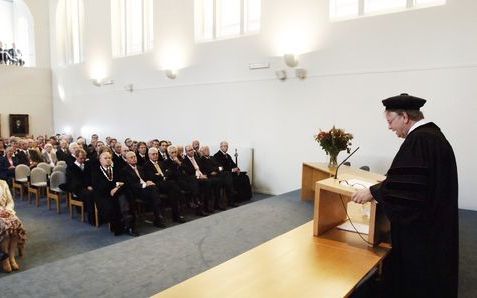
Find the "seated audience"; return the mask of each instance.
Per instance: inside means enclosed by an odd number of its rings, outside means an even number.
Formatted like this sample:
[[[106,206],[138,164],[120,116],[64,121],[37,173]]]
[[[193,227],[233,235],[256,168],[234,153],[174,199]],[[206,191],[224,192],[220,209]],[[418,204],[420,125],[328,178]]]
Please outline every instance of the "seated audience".
[[[211,183],[208,178],[204,173],[202,166],[199,160],[195,158],[195,152],[191,145],[185,145],[186,156],[182,163],[182,167],[184,171],[186,176],[190,177],[190,183],[198,184],[200,196],[198,197],[196,202],[201,210],[203,207],[205,211],[206,210],[211,209],[208,205],[208,199],[211,194]]]
[[[214,156],[219,165],[223,167],[223,171],[232,175],[234,188],[238,193],[238,199],[241,201],[250,200],[252,196],[250,181],[248,177],[245,172],[241,172],[232,158],[227,152],[228,150],[228,144],[225,140],[220,143],[220,148],[218,152]]]
[[[215,158],[210,156],[210,151],[208,146],[204,146],[200,148],[200,159],[203,166],[203,169],[208,178],[211,182],[212,192],[212,197],[214,201],[213,205],[215,210],[224,210],[225,208],[221,206],[220,202],[221,196],[221,189],[225,186],[226,195],[230,198],[233,190],[233,179],[228,175],[223,175],[222,169],[215,159]],[[235,206],[233,201],[229,202],[230,206]]]
[[[163,140],[162,139],[159,143],[159,149],[158,147],[159,153],[159,161],[161,161],[161,162],[169,158],[167,151],[168,144],[167,141]]]
[[[69,154],[65,159],[67,165],[73,164],[76,160],[76,155],[75,155],[77,150],[80,149],[80,148],[76,142],[72,142],[74,143],[70,143],[68,147]]]
[[[182,223],[186,221],[185,220],[180,211],[180,203],[184,200],[179,186],[176,181],[171,180],[167,180],[164,175],[164,171],[161,169],[161,165],[158,161],[158,150],[155,148],[151,148],[148,153],[149,159],[143,166],[145,178],[152,181],[158,186],[159,192],[167,195],[166,199],[167,203],[172,207],[172,211],[173,219],[176,222]]]
[[[15,158],[16,157],[18,165],[19,164],[23,164],[28,166],[29,167],[31,166],[31,162],[29,157],[28,148],[28,141],[23,139],[22,138],[19,142],[19,147],[14,154]]]
[[[82,149],[78,149],[75,153],[76,161],[66,167],[66,185],[64,188],[64,190],[71,192],[75,197],[84,202],[86,210],[88,214],[88,221],[91,225],[95,225],[95,221],[94,214],[95,216],[94,205],[94,197],[91,179],[91,169],[90,162],[86,160],[86,151]]]
[[[65,139],[61,139],[59,142],[59,147],[55,153],[58,161],[66,161],[68,156],[70,155],[69,153],[68,146],[69,146],[67,141]]]
[[[125,232],[132,236],[137,236],[134,223],[134,203],[128,195],[126,187],[116,171],[115,167],[112,164],[112,156],[109,151],[102,149],[103,151],[99,156],[99,165],[92,169],[92,184],[96,203],[98,205],[100,213],[105,220],[111,224],[111,230],[115,236],[120,235]]]
[[[163,210],[161,203],[160,194],[156,184],[151,180],[147,179],[142,167],[137,166],[137,159],[134,152],[129,151],[126,153],[127,165],[122,168],[122,176],[127,187],[131,192],[134,198],[138,198],[151,205],[154,213],[154,220],[153,225],[157,227],[166,227],[163,215]]]
[[[143,166],[149,159],[148,154],[148,149],[146,143],[142,142],[139,142],[138,145],[136,154],[137,158],[137,162],[139,166]]]
[[[2,263],[3,271],[8,273],[14,270],[19,270],[20,268],[16,261],[15,257],[17,252],[17,247],[22,251],[26,240],[26,233],[20,220],[16,215],[14,208],[14,203],[8,186],[6,182],[0,179],[0,242],[1,250],[4,256]]]
[[[3,180],[7,181],[7,182],[11,187],[12,180],[15,176],[15,166],[18,164],[13,154],[14,152],[12,147],[8,147],[5,151],[5,156],[0,157],[0,179]]]
[[[55,166],[57,162],[57,158],[55,153],[52,151],[54,146],[49,143],[46,143],[44,147],[44,152],[42,153],[42,157],[43,161],[53,167]]]
[[[8,50],[8,53],[11,58],[11,64],[20,65],[18,66],[23,66],[25,62],[24,61],[22,58],[22,54],[20,50],[16,48],[16,47],[15,43],[12,43],[12,48]]]

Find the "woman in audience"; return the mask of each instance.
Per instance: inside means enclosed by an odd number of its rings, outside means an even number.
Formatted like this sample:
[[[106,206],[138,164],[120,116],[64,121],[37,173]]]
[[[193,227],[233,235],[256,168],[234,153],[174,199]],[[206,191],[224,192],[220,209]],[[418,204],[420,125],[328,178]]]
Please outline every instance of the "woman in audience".
[[[53,167],[55,166],[57,162],[57,158],[55,153],[51,150],[53,150],[53,147],[50,143],[46,143],[44,147],[44,151],[42,154],[43,161]]]
[[[22,223],[16,215],[14,209],[14,203],[8,186],[6,182],[0,179],[0,239],[1,249],[3,253],[8,255],[8,257],[2,261],[2,267],[4,272],[10,272],[13,270],[19,270],[19,265],[16,263],[15,256],[17,248],[23,249],[26,238],[26,234]]]
[[[12,147],[8,147],[5,151],[5,156],[0,157],[0,178],[1,180],[5,180],[10,186],[11,182],[11,178],[13,178],[15,174],[15,166],[18,164],[16,160],[13,155],[14,154],[14,150]]]
[[[5,152],[4,152],[6,147],[3,139],[0,139],[0,156],[4,156]]]

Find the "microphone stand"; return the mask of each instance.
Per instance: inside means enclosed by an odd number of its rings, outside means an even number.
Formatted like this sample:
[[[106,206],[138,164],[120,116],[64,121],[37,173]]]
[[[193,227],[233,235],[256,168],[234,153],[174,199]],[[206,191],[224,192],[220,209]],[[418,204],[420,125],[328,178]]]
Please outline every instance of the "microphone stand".
[[[236,147],[235,150],[235,155],[234,153],[235,158],[235,162],[237,167],[238,167],[238,155]]]
[[[337,179],[338,170],[340,166],[350,158],[360,147],[357,147],[354,151],[347,156],[337,167],[335,172],[335,176],[334,179]]]

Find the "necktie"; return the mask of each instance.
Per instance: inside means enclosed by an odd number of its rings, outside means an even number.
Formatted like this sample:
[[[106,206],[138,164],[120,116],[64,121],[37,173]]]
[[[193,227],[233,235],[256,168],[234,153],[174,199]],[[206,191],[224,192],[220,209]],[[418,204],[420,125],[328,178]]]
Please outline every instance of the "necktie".
[[[164,176],[162,171],[159,165],[157,164],[159,163],[153,163],[157,171],[160,175]]]
[[[112,172],[111,171],[111,167],[108,167],[107,170],[107,174],[110,179],[111,177]]]

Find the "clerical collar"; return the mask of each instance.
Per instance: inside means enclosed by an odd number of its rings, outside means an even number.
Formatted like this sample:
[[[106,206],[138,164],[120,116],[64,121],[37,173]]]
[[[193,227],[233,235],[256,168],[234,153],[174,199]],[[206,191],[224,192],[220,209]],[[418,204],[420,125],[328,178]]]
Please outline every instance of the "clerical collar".
[[[431,121],[424,119],[422,119],[420,120],[415,123],[414,124],[409,130],[407,134],[408,135],[414,130],[419,127],[424,125],[430,123]]]

